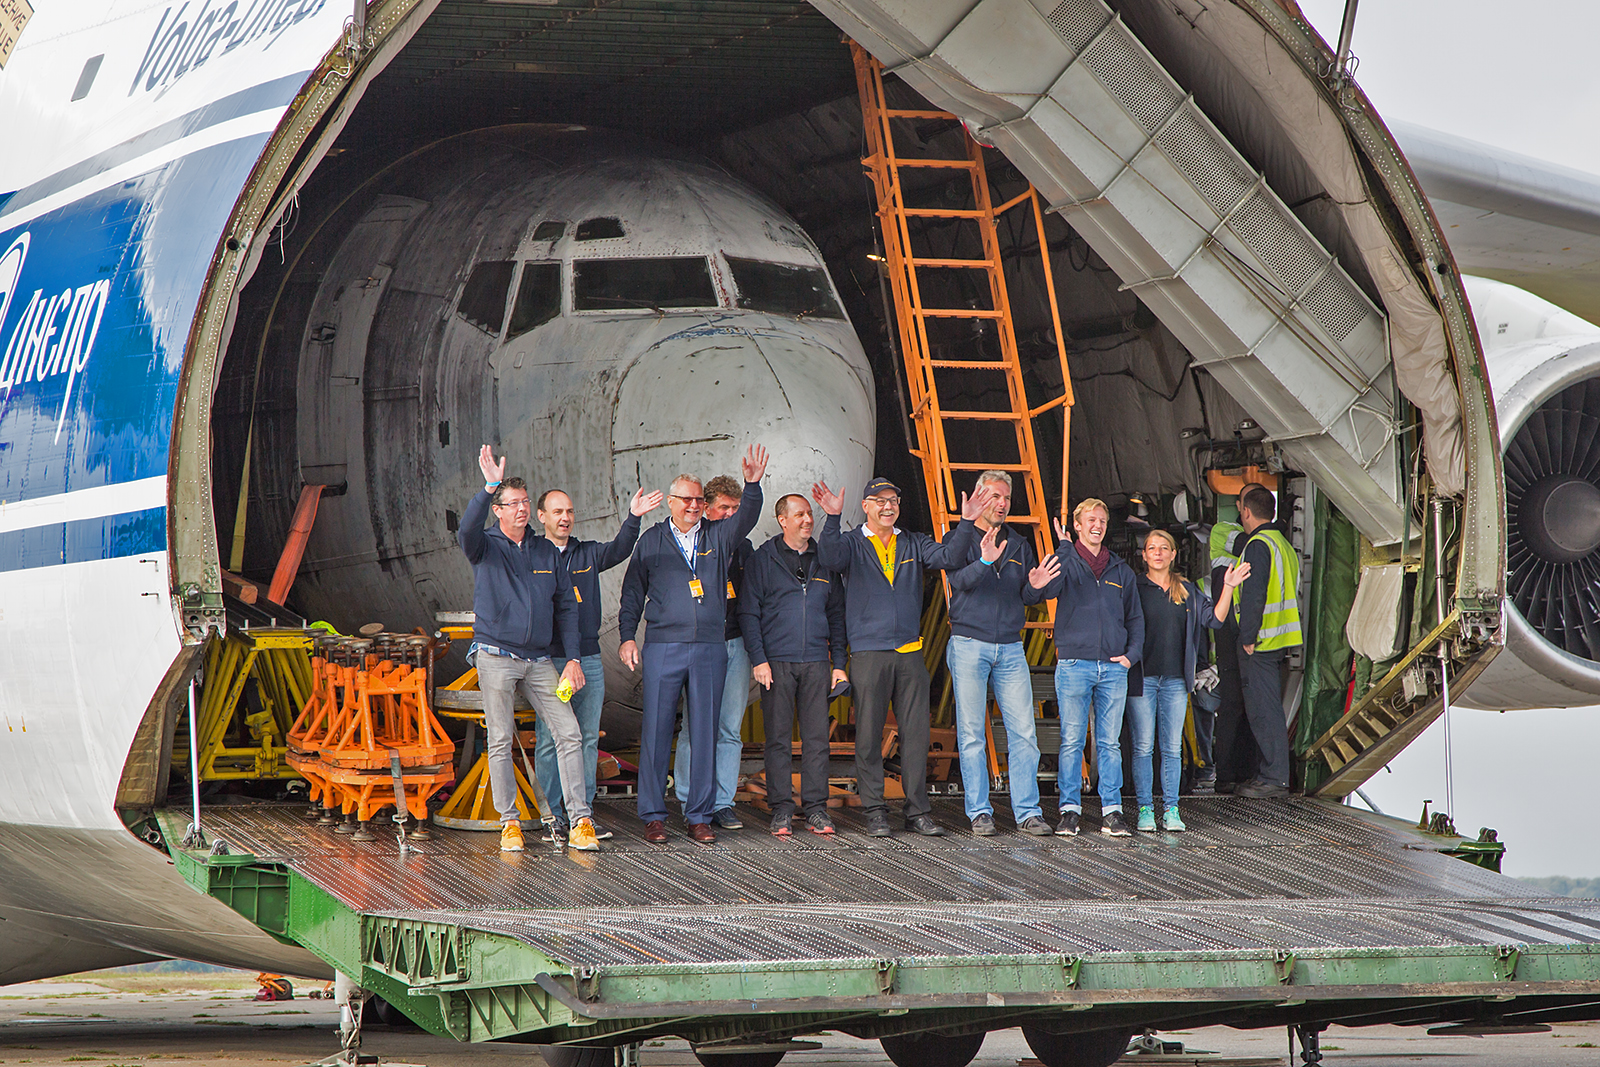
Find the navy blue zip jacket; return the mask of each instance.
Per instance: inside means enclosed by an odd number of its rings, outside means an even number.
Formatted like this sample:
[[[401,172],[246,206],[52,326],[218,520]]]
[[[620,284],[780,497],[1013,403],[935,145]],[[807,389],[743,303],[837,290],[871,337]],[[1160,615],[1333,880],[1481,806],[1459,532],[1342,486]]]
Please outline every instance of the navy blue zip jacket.
[[[1219,628],[1224,624],[1216,618],[1214,611],[1215,601],[1194,582],[1185,579],[1184,584],[1189,592],[1185,602],[1186,614],[1184,661],[1184,672],[1187,691],[1193,692],[1198,658],[1202,649],[1208,648],[1206,630]],[[1135,674],[1129,674],[1129,695],[1142,695],[1142,663],[1135,661]],[[1145,575],[1139,575],[1136,584],[1136,600],[1138,586],[1153,587],[1154,583]]]
[[[969,522],[960,522],[943,544],[927,534],[897,530],[893,585],[887,580],[875,544],[864,523],[845,535],[840,532],[840,515],[828,515],[820,536],[816,540],[818,557],[823,566],[846,577],[846,630],[852,651],[894,650],[920,638],[925,569],[956,569],[965,564],[974,526]]]
[[[600,655],[599,630],[602,619],[602,606],[599,574],[627,560],[640,535],[641,519],[630,511],[614,539],[606,543],[569,538],[566,550],[558,552],[578,605],[580,639],[579,656]]]
[[[634,641],[641,618],[646,622],[645,642],[725,642],[727,596],[730,564],[737,544],[745,539],[757,521],[764,497],[758,483],[745,483],[738,513],[724,520],[701,519],[697,536],[695,568],[692,572],[672,532],[670,517],[642,533],[625,576],[619,609],[619,641]],[[701,581],[703,596],[694,598],[689,584],[695,577]]]
[[[744,566],[744,585],[739,598],[738,615],[752,666],[770,662],[807,663],[825,661],[837,669],[844,669],[846,658],[844,583],[818,562],[814,542],[805,553],[794,553],[778,534],[754,551]]]
[[[744,573],[749,559],[755,551],[754,545],[746,538],[739,541],[734,549],[729,567],[729,579],[734,595],[730,597],[726,612],[725,641],[743,637],[739,616],[739,598],[743,596]]]
[[[558,658],[558,666],[565,662],[561,650],[579,647],[578,606],[562,573],[558,552],[550,542],[526,530],[520,544],[513,543],[496,524],[484,529],[492,498],[491,492],[479,491],[467,506],[458,529],[458,541],[474,570],[474,636],[477,641],[498,647],[523,659]]]
[[[950,615],[952,634],[990,643],[1007,644],[1019,641],[1025,621],[1025,605],[1038,603],[1047,598],[1042,591],[1034,589],[1028,582],[1028,575],[1035,565],[1035,556],[1030,538],[1009,526],[1002,526],[1001,556],[990,565],[982,561],[981,538],[974,527],[968,566],[948,573],[951,591]]]
[[[1056,549],[1062,572],[1040,592],[1041,599],[1058,598],[1054,635],[1058,660],[1077,659],[1107,662],[1117,656],[1126,656],[1132,664],[1143,659],[1144,619],[1133,570],[1115,553],[1098,581],[1072,542],[1064,542]]]

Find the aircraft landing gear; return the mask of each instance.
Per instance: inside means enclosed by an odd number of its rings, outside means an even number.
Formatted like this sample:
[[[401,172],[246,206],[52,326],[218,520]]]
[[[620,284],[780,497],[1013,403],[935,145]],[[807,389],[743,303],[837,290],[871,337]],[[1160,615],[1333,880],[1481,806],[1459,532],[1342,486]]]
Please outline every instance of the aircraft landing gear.
[[[1122,1057],[1127,1050],[1132,1034],[1126,1030],[1106,1030],[1056,1034],[1024,1024],[1022,1031],[1029,1046],[1045,1067],[1108,1067]]]
[[[975,1058],[987,1035],[981,1031],[974,1034],[959,1035],[953,1037],[929,1032],[884,1036],[879,1040],[886,1055],[898,1067],[965,1067]]]

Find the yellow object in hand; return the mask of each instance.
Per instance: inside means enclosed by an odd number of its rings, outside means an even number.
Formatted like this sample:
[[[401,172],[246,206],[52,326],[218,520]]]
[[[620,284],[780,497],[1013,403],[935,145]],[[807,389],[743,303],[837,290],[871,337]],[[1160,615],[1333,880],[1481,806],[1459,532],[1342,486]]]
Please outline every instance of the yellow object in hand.
[[[557,698],[564,703],[569,702],[574,693],[574,688],[570,679],[562,678],[557,687],[556,692]]]

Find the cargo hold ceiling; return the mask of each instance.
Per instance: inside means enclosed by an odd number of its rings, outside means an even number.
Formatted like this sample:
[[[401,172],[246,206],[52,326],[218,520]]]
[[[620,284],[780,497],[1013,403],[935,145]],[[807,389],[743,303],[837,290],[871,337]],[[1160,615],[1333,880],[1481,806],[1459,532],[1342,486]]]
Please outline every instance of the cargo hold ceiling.
[[[419,134],[521,121],[566,122],[608,127],[680,143],[696,142],[717,132],[740,128],[854,92],[854,74],[838,28],[804,0],[712,0],[670,3],[653,0],[565,0],[555,3],[443,0],[365,96],[364,109],[389,118],[388,127],[407,141]]]

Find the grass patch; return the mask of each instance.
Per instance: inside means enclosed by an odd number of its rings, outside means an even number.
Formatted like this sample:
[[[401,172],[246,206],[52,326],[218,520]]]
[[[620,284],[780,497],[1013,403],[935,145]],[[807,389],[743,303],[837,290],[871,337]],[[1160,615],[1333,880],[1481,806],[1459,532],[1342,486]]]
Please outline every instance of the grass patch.
[[[271,1016],[302,1015],[309,1014],[309,1010],[299,1009],[285,1009],[254,1013],[259,1016]]]
[[[205,1019],[201,1021],[198,1025],[237,1026],[245,1026],[250,1025],[244,1021],[235,1020]]]

